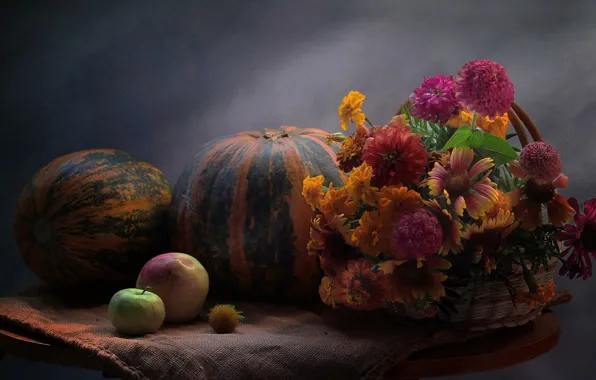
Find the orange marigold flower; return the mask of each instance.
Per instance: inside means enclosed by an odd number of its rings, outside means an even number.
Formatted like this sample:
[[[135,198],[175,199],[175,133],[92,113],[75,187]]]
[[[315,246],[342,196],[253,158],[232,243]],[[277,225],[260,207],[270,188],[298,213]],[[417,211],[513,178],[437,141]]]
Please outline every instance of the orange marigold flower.
[[[354,122],[357,127],[363,125],[365,121],[365,115],[362,111],[363,103],[366,97],[358,91],[350,91],[348,95],[343,98],[341,103],[338,109],[338,113],[340,120],[340,125],[342,129],[347,130],[347,126],[350,122]]]
[[[318,254],[321,266],[325,273],[334,276],[339,268],[343,268],[349,259],[356,257],[360,253],[358,249],[350,244],[351,240],[351,232],[348,228],[346,219],[341,216],[335,216],[328,220],[324,215],[318,214],[311,223],[310,238],[307,248],[310,254]]]
[[[445,295],[445,289],[442,283],[447,279],[447,275],[442,272],[451,268],[451,264],[447,259],[437,256],[427,256],[426,258],[418,260],[406,261],[387,261],[379,264],[379,271],[389,277],[388,291],[392,302],[413,303],[417,301],[428,297],[434,300],[437,300]]]
[[[337,293],[337,298],[341,303],[350,308],[362,310],[373,310],[382,307],[387,297],[387,278],[379,273],[375,273],[372,269],[373,265],[370,261],[363,259],[349,261],[346,269],[339,274],[335,279],[335,285]]]
[[[485,132],[499,137],[505,139],[509,124],[508,114],[506,113],[493,119],[486,116],[477,115],[476,122],[476,126]],[[448,127],[458,128],[464,125],[471,125],[474,113],[467,110],[462,110],[456,115],[450,118],[446,124]]]
[[[555,286],[554,282],[551,282],[546,285],[538,287],[536,293],[529,292],[523,291],[518,291],[516,295],[516,300],[524,303],[533,309],[537,307],[545,305],[551,302],[552,299],[555,295]]]
[[[429,201],[425,201],[424,203],[428,208],[438,219],[443,231],[443,241],[438,251],[439,255],[446,255],[449,253],[458,253],[463,250],[462,237],[463,224],[454,218],[448,210],[440,206],[437,200],[434,199]]]
[[[372,167],[371,167],[366,163],[364,163],[351,171],[347,182],[345,186],[354,201],[358,201],[362,200],[366,203],[373,205],[377,203],[377,194],[378,188],[370,186],[373,173]]]
[[[363,161],[362,159],[363,149],[370,132],[364,125],[356,128],[356,132],[349,136],[344,140],[336,157],[338,163],[341,170],[347,173],[351,171],[352,169],[361,165]]]
[[[372,256],[377,256],[383,252],[387,252],[390,246],[389,234],[385,233],[385,229],[383,227],[381,216],[379,211],[365,211],[359,221],[359,226],[354,229],[352,236],[352,243],[357,246],[366,254]]]
[[[303,184],[302,195],[306,201],[309,206],[314,210],[319,207],[320,200],[324,197],[324,193],[322,189],[325,181],[323,174],[315,177],[308,176],[303,180]]]
[[[492,206],[497,199],[497,195],[496,184],[491,181],[488,177],[488,173],[478,180],[474,180],[476,176],[492,168],[494,164],[491,158],[483,158],[471,166],[474,159],[474,151],[469,148],[454,148],[450,156],[450,162],[449,169],[447,169],[437,162],[424,183],[429,187],[431,196],[439,196],[445,194],[449,202],[453,204],[457,215],[462,216],[465,208],[472,219],[477,219],[485,214],[488,209]]]
[[[329,221],[335,216],[343,215],[349,219],[359,207],[359,203],[350,199],[350,195],[345,187],[334,188],[333,183],[330,183],[327,191],[324,196],[319,202],[319,209]]]
[[[570,221],[575,211],[572,206],[568,204],[568,198],[558,193],[557,189],[567,187],[568,177],[562,174],[550,183],[539,183],[533,178],[528,176],[520,167],[518,162],[513,161],[509,165],[510,171],[515,175],[526,180],[524,185],[520,188],[513,191],[508,194],[516,216],[521,222],[521,228],[529,230],[534,230],[541,222],[542,206],[546,206],[548,221],[556,227],[562,227],[566,223]]]
[[[486,271],[490,273],[496,266],[495,256],[503,247],[506,237],[517,227],[517,223],[514,223],[514,215],[511,211],[500,210],[494,218],[484,219],[480,225],[468,225],[463,235],[465,239],[469,241],[471,246],[475,249],[475,252],[482,262]]]
[[[384,186],[379,193],[379,209],[384,222],[395,222],[399,216],[409,212],[414,211],[424,206],[423,199],[419,193],[404,186]]]
[[[325,304],[329,306],[336,307],[336,299],[334,282],[329,276],[324,276],[321,281],[319,288],[319,294],[320,298]]]

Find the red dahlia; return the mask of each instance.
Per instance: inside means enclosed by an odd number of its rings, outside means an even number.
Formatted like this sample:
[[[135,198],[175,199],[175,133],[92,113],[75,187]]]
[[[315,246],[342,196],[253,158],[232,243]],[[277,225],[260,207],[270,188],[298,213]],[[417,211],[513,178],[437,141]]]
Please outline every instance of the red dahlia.
[[[420,142],[421,136],[412,134],[411,128],[401,127],[390,128],[386,127],[379,130],[375,134],[364,147],[362,159],[373,168],[373,178],[375,186],[386,186],[408,184],[416,184],[420,181],[420,176],[424,174],[429,155],[424,145]]]

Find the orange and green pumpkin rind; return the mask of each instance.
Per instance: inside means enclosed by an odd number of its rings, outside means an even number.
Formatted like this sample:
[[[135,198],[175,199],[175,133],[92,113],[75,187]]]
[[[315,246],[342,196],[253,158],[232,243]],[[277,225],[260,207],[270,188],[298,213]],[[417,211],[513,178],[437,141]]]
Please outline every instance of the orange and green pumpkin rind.
[[[316,299],[321,276],[320,267],[316,257],[308,254],[306,247],[309,239],[310,223],[313,212],[301,195],[303,178],[324,174],[326,181],[342,186],[346,176],[338,169],[335,155],[339,145],[328,145],[326,141],[328,132],[317,129],[301,129],[294,127],[283,127],[279,130],[265,129],[241,133],[213,141],[204,146],[185,169],[175,187],[170,215],[173,249],[195,256],[204,265],[210,276],[212,292],[248,299],[284,301]]]
[[[38,171],[26,185],[19,196],[14,223],[14,229],[18,247],[27,266],[43,281],[50,285],[62,288],[81,290],[98,286],[105,288],[115,288],[121,285],[134,285],[138,273],[146,261],[167,247],[166,211],[171,201],[171,186],[163,174],[150,164],[139,161],[127,153],[114,150],[87,150],[59,157]]]

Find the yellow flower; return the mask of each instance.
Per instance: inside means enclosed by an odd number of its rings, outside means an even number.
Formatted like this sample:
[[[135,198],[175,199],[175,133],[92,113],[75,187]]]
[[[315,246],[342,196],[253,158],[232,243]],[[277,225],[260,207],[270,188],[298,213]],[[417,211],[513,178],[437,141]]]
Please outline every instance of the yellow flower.
[[[370,186],[373,173],[372,167],[365,162],[363,164],[351,171],[347,182],[346,187],[353,200],[361,200],[369,204],[374,205],[377,201],[377,192],[378,188]]]
[[[358,127],[363,125],[365,121],[365,115],[362,111],[363,102],[366,97],[358,91],[350,91],[348,95],[344,97],[338,109],[338,112],[340,120],[340,125],[343,130],[347,130],[347,124],[353,121],[356,125]]]
[[[322,189],[324,182],[324,178],[323,174],[318,176],[314,177],[307,176],[303,181],[303,186],[302,195],[306,201],[309,206],[314,210],[319,206],[320,201],[323,197],[324,193]]]
[[[509,123],[508,116],[506,112],[504,115],[498,116],[494,119],[491,119],[485,116],[477,115],[476,122],[476,127],[480,128],[486,133],[492,134],[501,138],[505,139]],[[474,113],[467,110],[461,110],[459,114],[449,119],[446,125],[454,128],[458,128],[464,125],[471,125]]]
[[[365,211],[361,217],[359,223],[360,225],[353,231],[352,238],[352,243],[357,246],[366,254],[372,256],[377,256],[381,253],[386,251],[390,248],[389,235],[383,231],[383,226],[381,222],[381,214],[377,211]]]
[[[334,188],[333,183],[330,183],[327,191],[319,203],[319,209],[328,220],[332,220],[335,216],[343,215],[347,218],[351,218],[352,214],[358,209],[360,203],[351,200],[346,188],[344,187],[338,188]]]

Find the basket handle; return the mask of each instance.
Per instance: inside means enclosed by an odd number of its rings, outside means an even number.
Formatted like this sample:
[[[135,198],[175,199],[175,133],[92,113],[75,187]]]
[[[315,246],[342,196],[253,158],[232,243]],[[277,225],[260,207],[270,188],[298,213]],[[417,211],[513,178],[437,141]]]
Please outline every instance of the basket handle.
[[[534,142],[543,141],[541,135],[532,119],[529,116],[515,101],[508,112],[508,117],[515,130],[516,133],[520,141],[522,148],[529,144],[529,140],[525,130],[527,130],[530,134]]]

